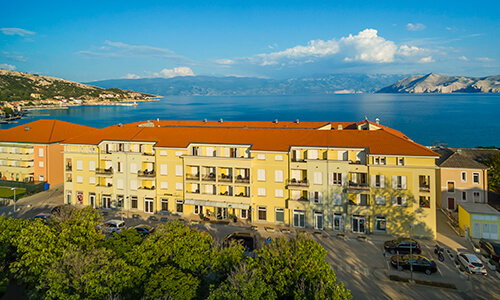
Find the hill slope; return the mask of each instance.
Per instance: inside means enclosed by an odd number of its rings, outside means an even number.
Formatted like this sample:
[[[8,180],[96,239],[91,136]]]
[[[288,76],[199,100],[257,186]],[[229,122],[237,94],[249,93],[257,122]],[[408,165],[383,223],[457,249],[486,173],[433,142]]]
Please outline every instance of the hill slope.
[[[500,75],[495,76],[481,77],[448,76],[432,73],[425,75],[416,75],[405,78],[392,85],[383,88],[377,91],[377,93],[496,93],[500,92]]]
[[[166,78],[120,79],[91,82],[90,84],[105,88],[112,87],[117,87],[165,96],[172,95],[287,95],[310,94],[351,93],[359,92],[366,93],[373,92],[391,83],[404,77],[403,75],[387,75],[379,74],[375,75],[355,74],[332,74],[321,76],[311,76],[300,78],[283,80],[267,79],[248,77],[225,77],[203,76],[193,76]]]
[[[97,98],[101,94],[118,94],[124,97],[130,98],[132,96],[149,96],[144,94],[132,92],[115,88],[105,89],[98,87],[70,81],[58,78],[27,73],[18,72],[0,69],[0,101],[9,101],[26,100],[33,99],[30,94],[40,94],[40,99],[48,99],[57,96],[61,96],[65,98]]]

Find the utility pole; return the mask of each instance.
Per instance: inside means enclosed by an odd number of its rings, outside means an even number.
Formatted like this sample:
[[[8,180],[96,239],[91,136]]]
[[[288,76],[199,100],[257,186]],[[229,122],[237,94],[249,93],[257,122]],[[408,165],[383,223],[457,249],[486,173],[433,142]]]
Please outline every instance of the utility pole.
[[[410,279],[412,283],[413,281],[413,258],[412,251],[413,247],[412,234],[412,230],[413,224],[410,223],[409,225],[410,227],[410,270],[411,277]]]
[[[14,210],[14,214],[16,211],[16,190],[17,188],[15,187],[13,187],[10,189],[14,191],[13,198],[14,204],[13,206]]]

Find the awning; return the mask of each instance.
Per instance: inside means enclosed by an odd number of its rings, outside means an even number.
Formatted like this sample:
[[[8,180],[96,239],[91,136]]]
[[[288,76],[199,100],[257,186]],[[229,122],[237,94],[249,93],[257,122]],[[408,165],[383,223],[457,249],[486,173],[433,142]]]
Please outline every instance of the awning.
[[[249,209],[251,205],[247,204],[239,203],[224,202],[214,201],[196,200],[192,199],[188,199],[186,200],[185,200],[184,204],[193,205],[197,205],[209,207],[221,207],[226,208],[245,209]]]

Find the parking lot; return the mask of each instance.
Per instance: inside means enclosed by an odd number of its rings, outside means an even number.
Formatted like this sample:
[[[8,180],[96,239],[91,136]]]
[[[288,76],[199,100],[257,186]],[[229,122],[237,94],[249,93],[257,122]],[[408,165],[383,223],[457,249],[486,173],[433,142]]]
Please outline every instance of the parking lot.
[[[148,224],[153,226],[176,219],[184,220],[185,224],[193,228],[208,232],[218,241],[222,242],[224,237],[235,231],[243,231],[252,230],[257,238],[257,245],[261,246],[267,243],[267,238],[286,237],[295,237],[299,232],[303,232],[322,245],[328,252],[326,260],[337,275],[338,280],[344,282],[346,288],[350,290],[355,299],[500,299],[500,279],[496,277],[492,271],[488,269],[488,276],[477,275],[467,276],[460,275],[453,263],[446,254],[444,262],[440,262],[434,252],[436,241],[428,240],[418,240],[424,255],[433,259],[437,264],[438,272],[428,275],[415,271],[412,277],[416,280],[425,280],[435,282],[454,284],[456,289],[443,288],[393,281],[389,279],[390,274],[406,278],[411,278],[409,270],[399,271],[390,265],[390,254],[384,254],[383,247],[384,242],[394,237],[379,235],[368,235],[367,241],[361,241],[354,234],[346,233],[345,239],[338,239],[335,231],[298,230],[291,228],[282,231],[279,227],[268,225],[258,225],[252,229],[251,224],[239,222],[225,225],[212,223],[201,223],[197,216],[182,219],[176,215],[161,216],[151,219],[151,214],[140,213],[134,218],[129,214],[125,214],[124,219],[128,228],[141,224]],[[17,204],[18,210],[14,216],[24,218],[30,218],[39,213],[49,212],[55,206],[63,203],[62,185],[49,190],[21,200]],[[456,235],[447,225],[442,214],[438,211],[438,240],[441,246],[452,251],[463,251],[472,252],[472,247],[464,238]],[[108,210],[102,218],[106,221],[110,219],[121,219],[120,211]],[[13,210],[12,206],[0,207],[0,215],[13,216]]]

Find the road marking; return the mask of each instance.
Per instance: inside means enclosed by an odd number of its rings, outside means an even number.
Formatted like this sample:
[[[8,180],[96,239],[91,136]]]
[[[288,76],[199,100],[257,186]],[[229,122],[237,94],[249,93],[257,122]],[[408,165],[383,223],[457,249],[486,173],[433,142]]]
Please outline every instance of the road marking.
[[[387,263],[387,269],[390,270],[390,262],[389,261],[385,262]]]

